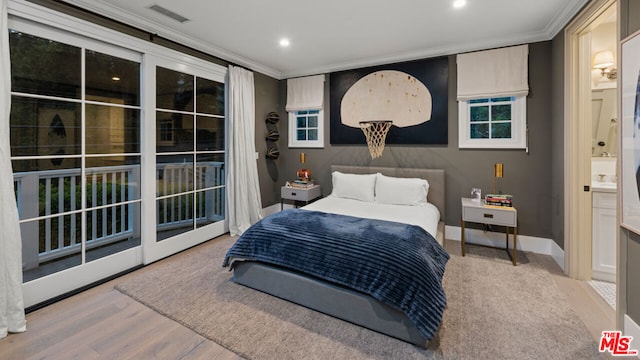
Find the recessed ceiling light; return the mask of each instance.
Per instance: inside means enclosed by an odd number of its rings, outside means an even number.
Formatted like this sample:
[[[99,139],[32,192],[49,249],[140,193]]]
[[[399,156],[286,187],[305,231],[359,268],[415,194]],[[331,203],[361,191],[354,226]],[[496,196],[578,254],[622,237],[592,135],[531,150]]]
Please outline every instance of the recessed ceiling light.
[[[290,40],[286,38],[282,38],[279,42],[279,45],[282,47],[288,47],[290,44]]]
[[[455,0],[453,3],[453,7],[456,8],[461,8],[465,6],[466,4],[466,0]]]
[[[113,76],[112,79],[114,81],[119,81],[121,80],[120,77],[116,76]]]

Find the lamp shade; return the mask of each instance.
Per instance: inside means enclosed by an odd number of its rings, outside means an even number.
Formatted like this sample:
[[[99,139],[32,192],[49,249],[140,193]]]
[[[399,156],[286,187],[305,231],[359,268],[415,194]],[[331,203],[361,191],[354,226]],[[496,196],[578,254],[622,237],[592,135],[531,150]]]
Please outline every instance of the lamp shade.
[[[603,69],[611,66],[614,65],[614,60],[612,51],[603,51],[596,53],[596,54],[593,60],[593,67],[597,69]]]

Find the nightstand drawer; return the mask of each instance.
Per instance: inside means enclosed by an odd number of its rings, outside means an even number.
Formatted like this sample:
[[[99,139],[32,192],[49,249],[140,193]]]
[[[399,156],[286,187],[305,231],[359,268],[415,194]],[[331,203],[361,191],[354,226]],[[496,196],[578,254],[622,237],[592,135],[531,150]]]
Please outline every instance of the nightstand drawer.
[[[281,187],[281,196],[283,199],[305,201],[310,201],[321,196],[321,188],[318,184],[314,186],[306,189],[291,187]]]
[[[487,208],[480,206],[476,207],[463,207],[463,220],[471,222],[483,223],[495,225],[500,225],[514,227],[516,226],[516,211],[509,209],[499,209]]]

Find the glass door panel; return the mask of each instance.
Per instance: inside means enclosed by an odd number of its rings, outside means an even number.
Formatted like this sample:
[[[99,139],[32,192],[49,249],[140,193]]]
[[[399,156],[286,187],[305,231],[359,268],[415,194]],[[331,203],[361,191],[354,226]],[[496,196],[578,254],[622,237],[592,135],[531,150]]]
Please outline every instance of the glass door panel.
[[[14,173],[14,187],[22,233],[24,293],[26,306],[30,306],[141,264],[154,261],[229,231],[225,219],[225,68],[201,60],[156,49],[142,54],[130,49],[147,48],[131,46],[137,40],[123,39],[122,44],[111,45],[112,39],[95,40],[35,23],[26,23],[16,17],[8,23],[15,28],[9,30],[11,64],[12,102],[10,121],[12,162]]]
[[[160,66],[156,68],[157,87],[156,92],[156,135],[156,243],[171,244],[176,245],[162,245],[168,248],[177,249],[216,236],[213,232],[207,238],[192,235],[196,230],[225,220],[225,186],[224,182],[225,148],[224,83],[215,81],[185,72]]]
[[[54,40],[65,36],[54,31],[46,32],[45,38],[10,29],[10,43],[12,70],[12,103],[10,121],[12,162],[14,173],[14,186],[22,232],[25,304],[29,305],[77,288],[134,266],[142,261],[141,252],[129,251],[141,245],[141,191],[140,62]],[[109,51],[115,49],[102,44],[97,46]]]

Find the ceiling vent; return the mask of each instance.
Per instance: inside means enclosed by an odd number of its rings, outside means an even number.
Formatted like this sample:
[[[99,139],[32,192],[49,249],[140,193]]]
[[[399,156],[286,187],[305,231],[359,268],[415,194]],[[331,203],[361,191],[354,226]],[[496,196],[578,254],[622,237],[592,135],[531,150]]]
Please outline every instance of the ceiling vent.
[[[156,4],[153,5],[148,8],[175,20],[181,23],[183,23],[189,21],[189,19],[172,11],[165,8]]]

